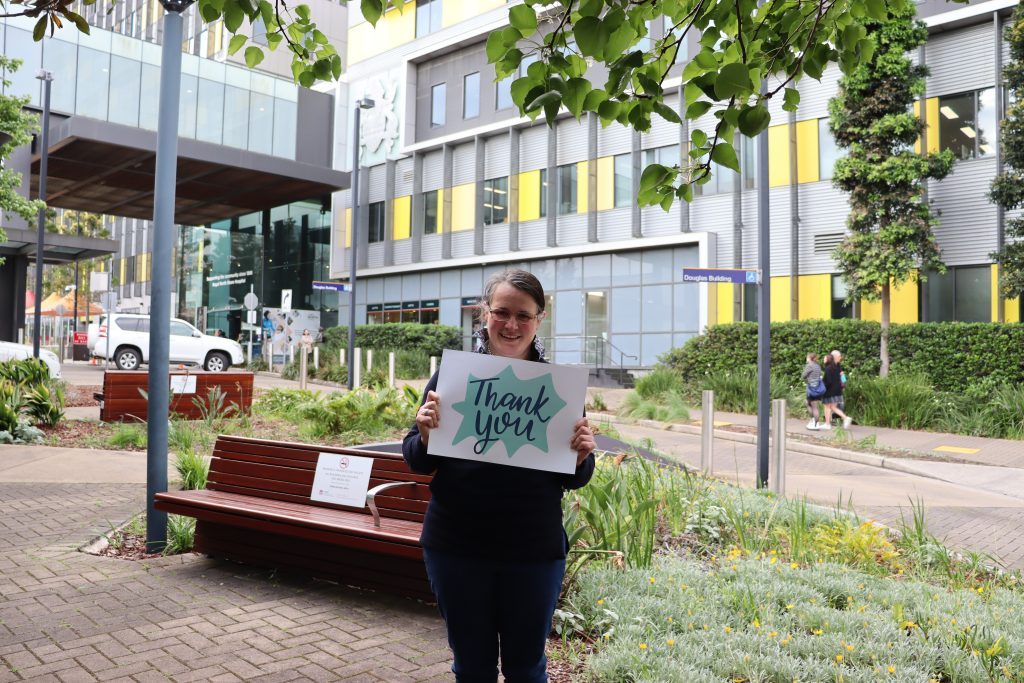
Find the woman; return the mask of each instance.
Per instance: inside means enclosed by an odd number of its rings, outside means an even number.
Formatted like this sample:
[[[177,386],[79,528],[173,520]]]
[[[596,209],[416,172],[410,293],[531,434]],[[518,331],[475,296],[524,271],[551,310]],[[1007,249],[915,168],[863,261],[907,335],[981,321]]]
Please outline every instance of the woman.
[[[548,680],[544,650],[564,574],[567,540],[562,524],[561,501],[564,490],[583,487],[593,475],[595,440],[584,416],[576,424],[570,447],[577,453],[575,473],[562,474],[427,454],[430,432],[438,426],[438,407],[442,399],[436,392],[437,374],[426,385],[425,399],[403,444],[403,455],[413,471],[434,474],[421,539],[428,576],[446,626],[454,660],[452,668],[458,682],[497,682],[499,653],[502,673],[508,683],[543,683]],[[477,352],[546,363],[536,332],[544,313],[544,291],[536,276],[521,270],[510,270],[492,276],[486,284],[481,302],[483,327],[477,334]]]
[[[839,415],[843,420],[843,427],[848,428],[853,420],[847,416],[840,406],[842,400],[843,390],[842,372],[838,362],[832,354],[826,354],[825,359],[824,374],[825,392],[823,398],[823,402],[825,410],[825,421],[822,429],[831,430],[832,414]]]
[[[806,385],[806,402],[812,417],[807,426],[808,430],[816,430],[820,428],[818,424],[819,416],[819,404],[824,393],[823,372],[821,367],[818,363],[818,356],[814,352],[807,354],[805,367],[801,376]]]

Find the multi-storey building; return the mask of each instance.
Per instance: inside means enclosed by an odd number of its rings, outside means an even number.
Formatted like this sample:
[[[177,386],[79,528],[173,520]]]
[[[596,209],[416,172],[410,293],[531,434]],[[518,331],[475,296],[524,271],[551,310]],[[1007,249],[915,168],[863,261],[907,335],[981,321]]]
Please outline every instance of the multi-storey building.
[[[551,312],[541,331],[558,362],[589,362],[602,353],[612,362],[642,368],[711,324],[757,317],[753,286],[683,284],[680,270],[686,266],[757,268],[758,246],[753,144],[742,144],[742,174],[719,169],[690,205],[676,203],[669,212],[635,205],[639,172],[651,160],[672,166],[685,151],[684,128],[658,119],[644,135],[615,124],[605,128],[591,115],[578,122],[567,115],[552,127],[520,117],[510,98],[510,79],[498,82],[484,52],[487,35],[507,24],[508,5],[502,1],[419,0],[403,12],[389,11],[374,29],[353,11],[348,34],[348,68],[338,95],[352,111],[353,101],[368,95],[377,105],[362,113],[358,248],[356,322],[435,321],[472,330],[472,309],[488,273],[516,265],[538,274],[548,293]],[[1002,218],[986,196],[997,165],[999,74],[1009,55],[1000,33],[1015,1],[990,0],[963,6],[927,0],[919,4],[919,16],[929,25],[930,39],[914,58],[928,65],[927,91],[918,104],[928,126],[922,142],[930,150],[953,149],[958,160],[949,178],[928,184],[928,198],[940,222],[935,231],[949,272],[895,290],[892,321],[1019,321],[1020,301],[1007,301],[1000,315],[996,270],[989,255],[996,247]],[[773,101],[769,144],[771,320],[848,317],[879,318],[879,304],[846,305],[844,288],[831,255],[844,234],[849,202],[829,181],[838,151],[828,129],[828,101],[837,93],[839,73],[833,66],[819,82],[802,79],[800,109],[792,116]],[[332,242],[332,277],[348,277],[352,236],[350,191],[342,191]],[[352,138],[350,125],[341,122],[339,148]],[[659,39],[666,27],[652,24],[649,36]],[[697,124],[710,131],[711,114]],[[678,94],[670,94],[668,104],[679,107]],[[338,301],[345,321],[348,300]]]

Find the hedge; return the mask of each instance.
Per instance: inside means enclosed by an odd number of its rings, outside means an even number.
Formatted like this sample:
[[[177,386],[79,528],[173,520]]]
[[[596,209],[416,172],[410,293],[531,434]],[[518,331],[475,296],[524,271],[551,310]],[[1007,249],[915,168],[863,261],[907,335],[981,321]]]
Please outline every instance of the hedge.
[[[990,385],[1024,383],[1024,324],[974,323],[933,323],[897,324],[891,325],[889,343],[892,375],[919,373],[927,377],[936,390],[961,391],[967,386],[980,383]],[[878,375],[879,367],[880,325],[876,322],[853,320],[810,320],[771,323],[772,373],[799,380],[807,353],[812,351],[822,355],[835,348],[844,353],[843,365],[847,372],[861,377]],[[660,358],[661,362],[679,372],[688,384],[705,375],[757,364],[757,323],[744,322],[713,326],[681,347],[671,350]]]
[[[374,325],[357,325],[356,330],[356,347],[378,351],[401,350],[420,350],[434,356],[440,356],[444,348],[462,350],[462,331],[459,327],[413,323],[390,323]],[[339,326],[326,329],[324,333],[324,340],[326,345],[333,348],[341,348],[347,345],[348,326]]]

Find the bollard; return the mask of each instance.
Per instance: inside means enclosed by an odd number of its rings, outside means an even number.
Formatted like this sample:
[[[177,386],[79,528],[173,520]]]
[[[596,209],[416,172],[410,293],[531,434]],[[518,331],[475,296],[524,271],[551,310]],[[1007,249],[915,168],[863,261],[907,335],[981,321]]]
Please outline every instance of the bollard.
[[[771,446],[769,480],[770,489],[779,496],[785,495],[786,414],[786,399],[774,399],[771,405]]]
[[[247,348],[247,354],[248,362],[251,366],[252,362],[252,343],[253,345],[251,334],[250,336]]]
[[[389,368],[388,374],[389,382],[389,386],[394,387],[396,386],[395,377],[395,354],[393,351],[389,353],[389,362],[388,360]]]
[[[373,350],[368,348],[367,353],[366,368],[368,373],[372,370],[373,362]]]
[[[295,350],[294,345],[290,344],[289,343],[288,350],[288,362],[290,363],[294,362],[294,354]]]
[[[361,362],[361,349],[357,346],[354,350],[353,359],[353,389],[354,389],[360,386]]]
[[[346,349],[342,348],[339,353],[339,358],[341,366],[346,364]]]
[[[315,370],[319,370],[319,363],[318,359],[319,353],[319,347],[313,347],[313,364]]]
[[[701,470],[707,475],[713,474],[714,420],[714,391],[705,389],[702,394],[701,452]]]
[[[437,366],[437,358],[434,356],[430,356],[430,370],[431,378],[435,374]]]
[[[300,360],[299,383],[299,389],[306,389],[308,362],[308,350],[304,345],[301,350]]]

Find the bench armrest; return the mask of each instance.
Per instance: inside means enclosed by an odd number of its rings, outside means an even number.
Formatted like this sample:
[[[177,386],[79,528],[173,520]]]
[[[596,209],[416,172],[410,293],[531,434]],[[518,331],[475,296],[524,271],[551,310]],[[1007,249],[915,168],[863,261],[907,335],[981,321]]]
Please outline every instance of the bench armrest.
[[[375,501],[375,496],[388,489],[401,486],[417,486],[417,482],[392,482],[379,485],[369,490],[366,495],[366,504],[369,508],[373,517],[375,527],[380,527],[380,516]]]

